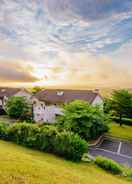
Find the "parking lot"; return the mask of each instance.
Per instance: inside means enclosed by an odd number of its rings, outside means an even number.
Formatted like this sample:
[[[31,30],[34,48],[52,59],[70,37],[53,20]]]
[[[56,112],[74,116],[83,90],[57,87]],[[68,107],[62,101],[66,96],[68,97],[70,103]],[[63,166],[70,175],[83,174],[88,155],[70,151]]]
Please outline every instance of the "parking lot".
[[[104,137],[96,146],[92,146],[89,148],[89,152],[92,156],[96,156],[101,155],[112,159],[126,166],[132,166],[132,143],[130,142],[125,141],[121,141],[117,139],[113,138]]]

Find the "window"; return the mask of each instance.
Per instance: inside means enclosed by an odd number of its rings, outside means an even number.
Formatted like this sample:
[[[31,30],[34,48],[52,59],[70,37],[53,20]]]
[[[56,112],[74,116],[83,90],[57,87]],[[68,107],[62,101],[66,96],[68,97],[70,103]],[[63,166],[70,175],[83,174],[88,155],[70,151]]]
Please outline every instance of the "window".
[[[57,91],[57,95],[59,96],[63,96],[64,94],[64,92],[62,91]]]

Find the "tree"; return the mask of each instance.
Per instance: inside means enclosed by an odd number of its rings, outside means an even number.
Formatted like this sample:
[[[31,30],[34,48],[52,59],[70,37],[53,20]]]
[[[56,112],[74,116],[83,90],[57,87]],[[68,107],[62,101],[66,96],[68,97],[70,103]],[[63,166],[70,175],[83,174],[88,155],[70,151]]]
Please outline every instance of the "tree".
[[[112,102],[112,106],[111,107],[113,111],[114,111],[116,116],[119,116],[120,120],[120,127],[122,124],[122,117],[130,117],[132,113],[132,93],[131,93],[126,90],[115,90],[112,95],[111,102]]]
[[[112,109],[112,100],[109,98],[104,98],[103,108],[105,113],[111,113]]]
[[[31,107],[27,101],[24,97],[20,97],[15,96],[11,97],[7,100],[5,107],[5,109],[7,113],[10,117],[24,120],[27,119],[31,119],[32,115],[32,112]]]
[[[43,89],[42,87],[36,86],[32,88],[31,91],[34,95],[35,94]]]
[[[99,106],[93,106],[84,101],[76,100],[68,104],[64,105],[64,115],[62,116],[58,119],[59,123],[58,126],[63,129],[64,129],[77,133],[83,138],[87,140],[96,138],[97,137],[103,133],[107,131],[108,131],[107,120],[106,116],[103,112]]]

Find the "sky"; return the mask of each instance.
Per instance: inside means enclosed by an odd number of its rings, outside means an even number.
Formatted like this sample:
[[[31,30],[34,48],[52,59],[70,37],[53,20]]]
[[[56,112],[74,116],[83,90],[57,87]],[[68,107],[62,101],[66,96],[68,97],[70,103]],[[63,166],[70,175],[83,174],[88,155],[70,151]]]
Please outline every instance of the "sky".
[[[50,0],[0,0],[0,86],[61,86],[69,88],[76,87],[81,88],[85,87],[86,88],[92,87],[96,88],[105,87],[109,88],[113,87],[132,88],[132,0]]]

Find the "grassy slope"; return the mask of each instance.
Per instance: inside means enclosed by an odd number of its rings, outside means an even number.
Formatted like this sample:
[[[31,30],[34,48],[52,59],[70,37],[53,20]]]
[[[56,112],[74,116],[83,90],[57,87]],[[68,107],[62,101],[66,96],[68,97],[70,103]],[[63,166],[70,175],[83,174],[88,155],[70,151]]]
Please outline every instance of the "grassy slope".
[[[119,124],[113,123],[111,125],[110,123],[110,128],[109,135],[111,135],[115,137],[117,137],[123,139],[131,140],[132,142],[132,126],[128,126],[124,125],[121,127],[120,128]]]
[[[124,179],[123,178],[114,176],[105,172],[99,168],[91,164],[83,163],[73,163],[69,161],[64,160],[52,155],[35,151],[21,147],[19,146],[8,142],[0,141],[0,184],[76,184],[113,184],[127,184],[131,183],[129,182]]]

